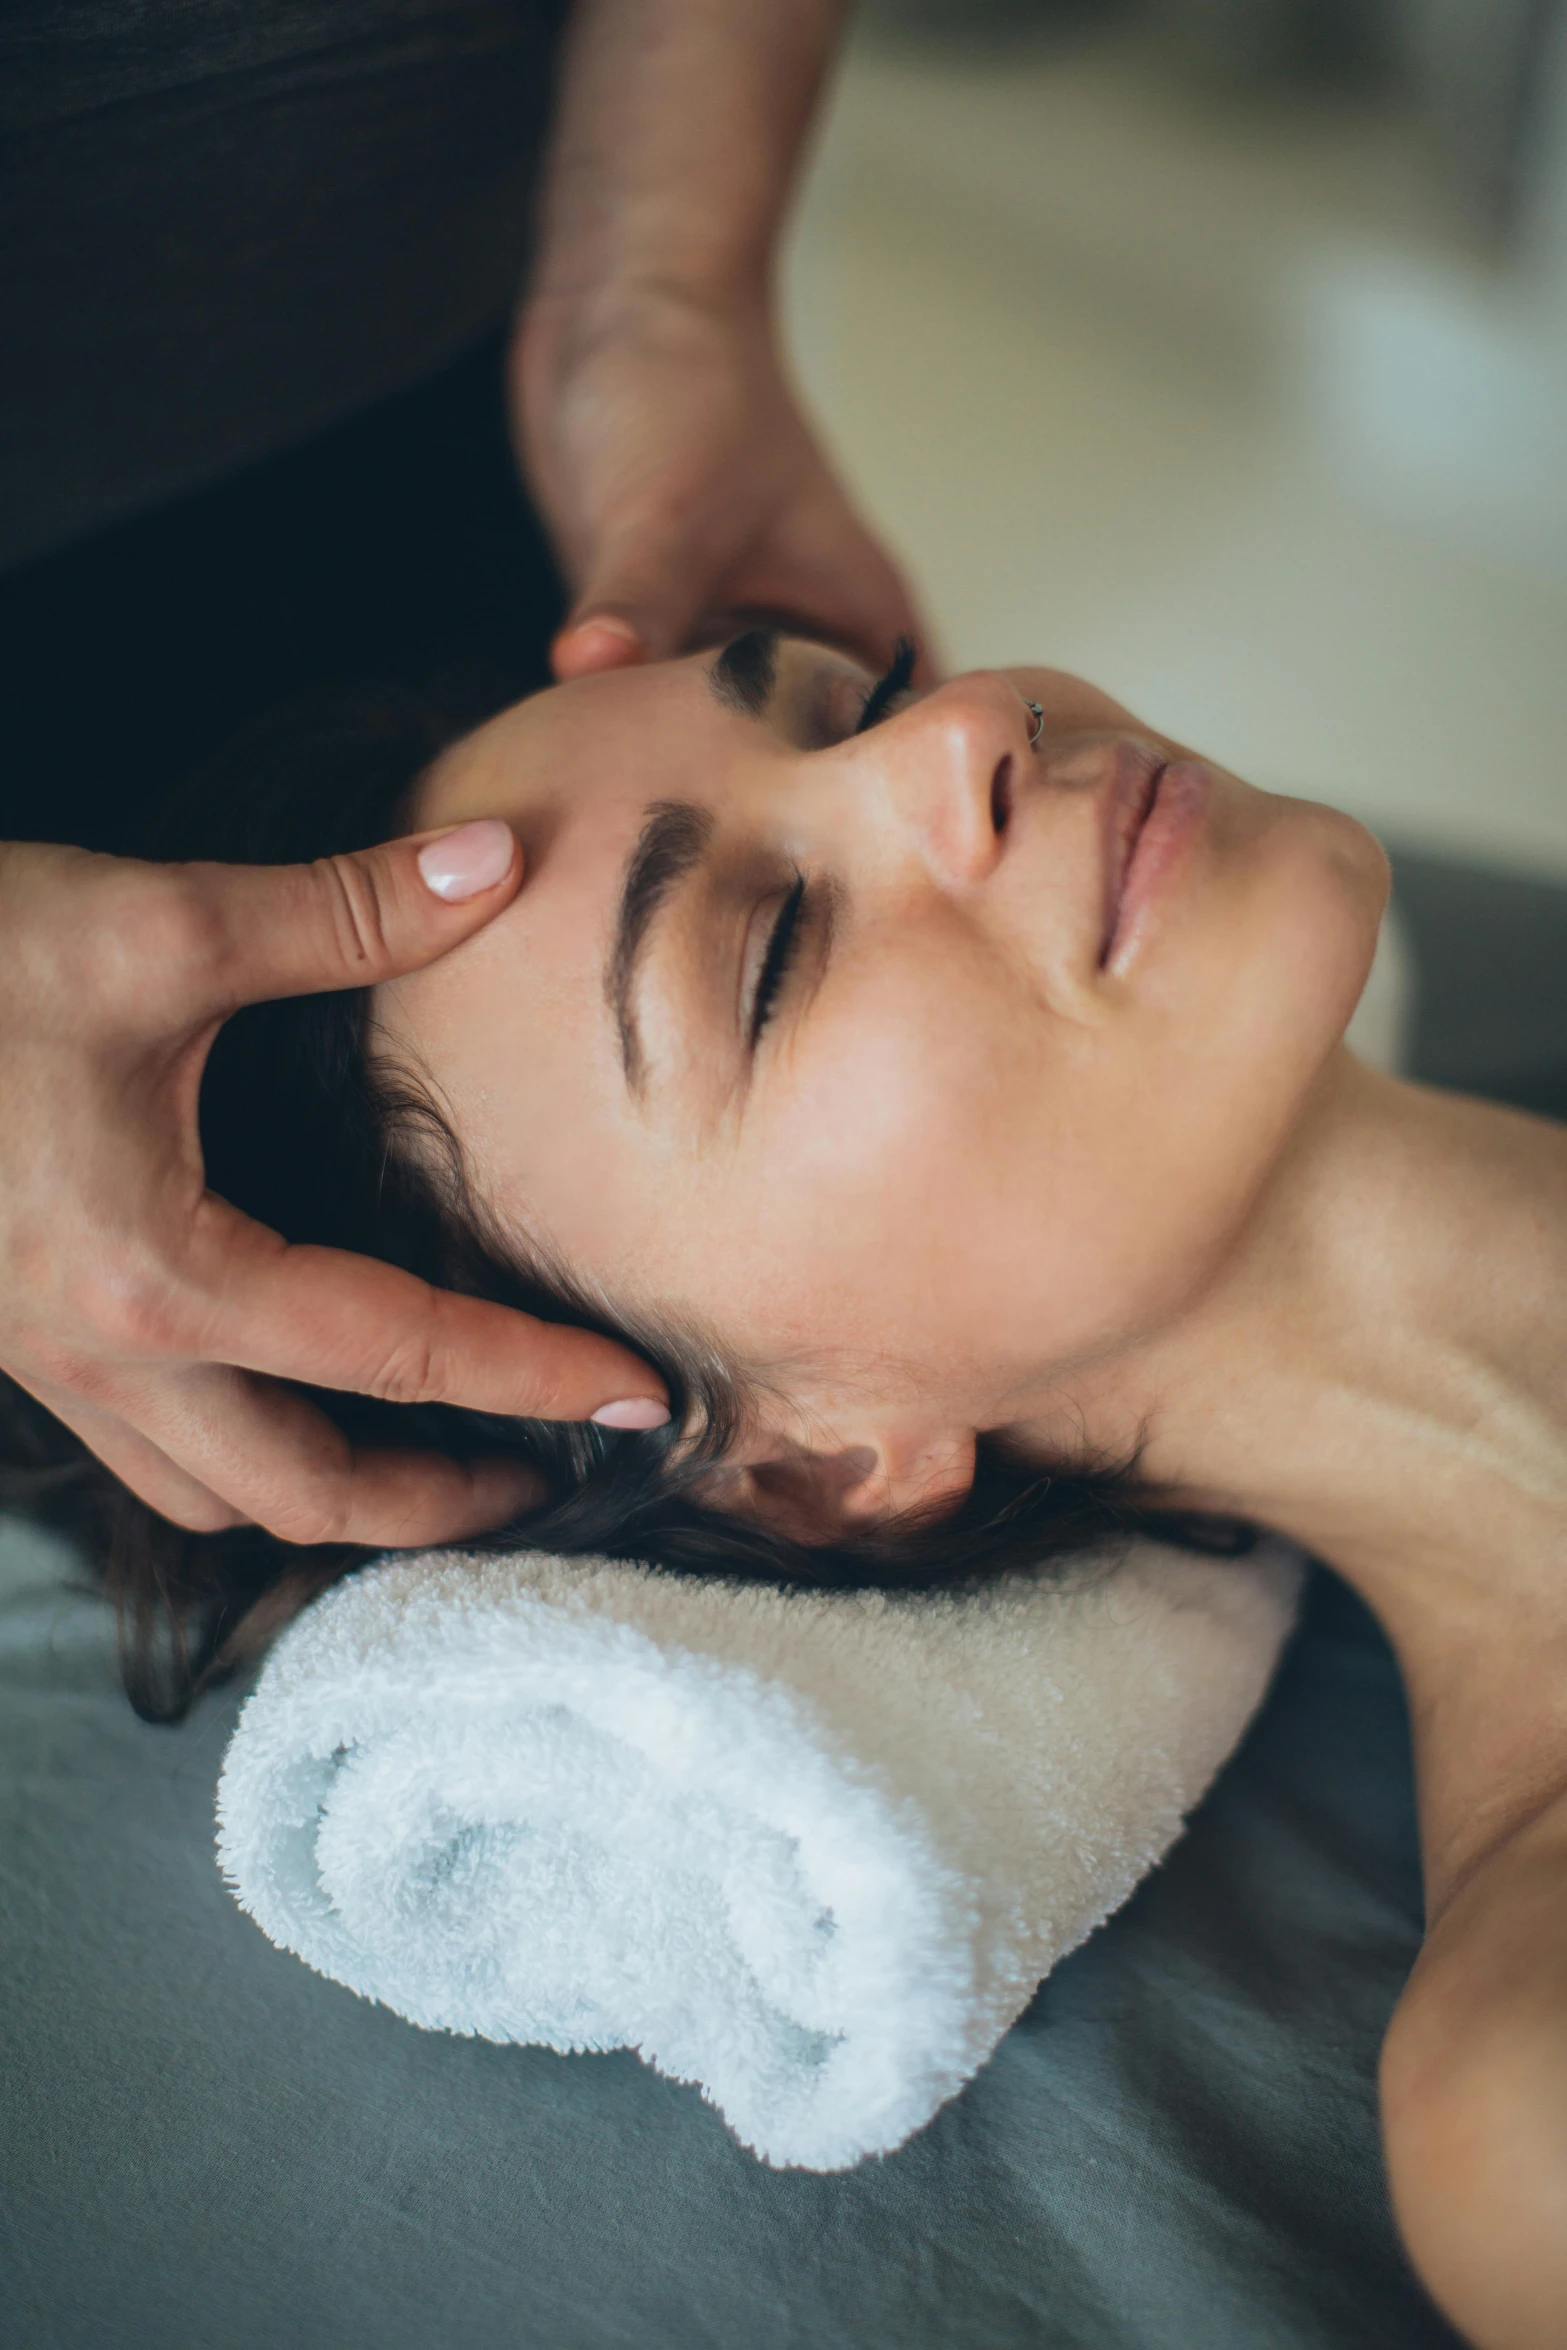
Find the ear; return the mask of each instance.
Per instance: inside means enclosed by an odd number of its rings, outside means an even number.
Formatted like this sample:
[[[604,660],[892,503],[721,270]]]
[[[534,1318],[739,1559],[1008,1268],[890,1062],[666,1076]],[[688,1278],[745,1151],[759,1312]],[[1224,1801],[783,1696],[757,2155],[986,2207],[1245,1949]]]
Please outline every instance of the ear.
[[[719,1506],[752,1518],[789,1539],[814,1546],[847,1537],[909,1512],[955,1508],[972,1488],[977,1443],[973,1432],[934,1434],[891,1429],[876,1438],[835,1448],[780,1439],[716,1473],[708,1489]]]

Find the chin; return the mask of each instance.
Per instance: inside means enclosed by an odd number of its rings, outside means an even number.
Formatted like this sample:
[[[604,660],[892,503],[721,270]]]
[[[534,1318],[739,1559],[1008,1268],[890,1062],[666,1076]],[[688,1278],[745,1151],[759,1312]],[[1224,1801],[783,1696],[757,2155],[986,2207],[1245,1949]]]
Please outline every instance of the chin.
[[[1185,1199],[1191,1213],[1168,1271],[1174,1293],[1185,1280],[1200,1287],[1232,1243],[1341,1043],[1370,971],[1388,893],[1388,860],[1376,838],[1354,819],[1318,804],[1256,794],[1243,818],[1250,836],[1226,873],[1227,887],[1206,940],[1199,986],[1185,1003],[1182,1041],[1162,1069],[1146,1071],[1146,1090],[1158,1131],[1148,1137],[1148,1159],[1162,1167],[1166,1195]]]
[[[1389,893],[1390,873],[1387,855],[1373,834],[1355,818],[1322,803],[1264,792],[1242,785],[1224,793],[1218,872],[1225,911],[1219,919],[1237,959],[1234,967],[1259,1012],[1263,1007],[1309,1051],[1314,1038],[1325,1055],[1346,1029],[1369,974]]]
[[[1305,975],[1320,993],[1321,1014],[1330,1044],[1340,1041],[1367,984],[1390,891],[1390,862],[1380,842],[1365,826],[1342,811],[1307,802],[1291,802],[1301,813],[1300,885],[1314,911],[1316,935],[1312,950],[1305,958]]]

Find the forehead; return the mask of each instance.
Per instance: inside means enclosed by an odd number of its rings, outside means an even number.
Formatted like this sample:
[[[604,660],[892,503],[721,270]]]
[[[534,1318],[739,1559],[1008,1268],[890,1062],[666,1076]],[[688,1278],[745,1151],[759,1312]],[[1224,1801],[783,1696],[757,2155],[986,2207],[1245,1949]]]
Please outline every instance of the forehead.
[[[548,690],[500,714],[445,753],[421,780],[410,808],[411,825],[420,831],[498,815],[517,832],[524,856],[525,887],[493,924],[441,962],[383,992],[383,1013],[444,1064],[466,1065],[490,1036],[498,1047],[516,1044],[518,1022],[526,1022],[531,1057],[547,1054],[553,1028],[568,1019],[577,1073],[583,1077],[607,1044],[602,982],[624,867],[652,801],[709,798],[718,793],[743,741],[742,722],[718,705],[705,683],[706,660],[699,658],[591,678]]]
[[[598,1258],[606,1234],[632,1247],[638,1222],[632,1173],[646,1173],[649,1138],[630,1100],[603,984],[626,862],[653,800],[713,800],[757,730],[713,700],[700,658],[585,680],[541,694],[498,716],[447,752],[422,780],[411,807],[411,825],[422,830],[498,815],[517,831],[525,859],[524,888],[494,922],[441,961],[377,991],[375,1014],[385,1045],[434,1081],[486,1198],[501,1216],[532,1228],[535,1202],[549,1202],[550,1237],[571,1254]]]
[[[526,853],[532,845],[530,884],[537,859],[578,810],[587,812],[599,830],[618,803],[638,809],[679,785],[689,793],[735,746],[737,719],[718,704],[706,685],[705,656],[650,667],[617,671],[548,689],[503,712],[447,751],[420,781],[411,805],[416,830],[454,824],[482,815],[501,815],[518,830]]]

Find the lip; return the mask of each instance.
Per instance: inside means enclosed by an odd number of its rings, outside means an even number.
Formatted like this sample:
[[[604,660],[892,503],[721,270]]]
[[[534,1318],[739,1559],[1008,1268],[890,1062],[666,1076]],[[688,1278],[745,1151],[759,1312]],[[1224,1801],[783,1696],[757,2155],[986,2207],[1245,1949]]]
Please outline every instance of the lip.
[[[1126,738],[1115,746],[1113,769],[1103,804],[1105,837],[1105,912],[1099,966],[1115,974],[1124,969],[1134,956],[1156,902],[1177,877],[1186,849],[1203,821],[1211,791],[1211,774],[1200,762],[1186,758],[1165,759],[1148,743]]]

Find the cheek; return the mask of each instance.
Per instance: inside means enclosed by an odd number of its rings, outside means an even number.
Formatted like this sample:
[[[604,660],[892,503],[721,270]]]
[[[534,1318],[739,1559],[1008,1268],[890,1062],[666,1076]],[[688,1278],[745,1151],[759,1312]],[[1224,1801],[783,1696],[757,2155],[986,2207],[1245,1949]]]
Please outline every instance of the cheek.
[[[796,1046],[771,1076],[766,1110],[747,1137],[742,1161],[708,1203],[710,1228],[722,1230],[737,1193],[748,1205],[746,1292],[757,1311],[756,1352],[827,1354],[938,1371],[949,1384],[963,1361],[991,1360],[1014,1343],[996,1316],[1036,1217],[1040,1096],[1063,1080],[1040,1067],[1039,1015],[1011,977],[976,944],[947,941],[927,954],[877,958],[809,1016]],[[736,1297],[719,1302],[731,1321]]]
[[[1042,1360],[1066,1365],[1102,1351],[1179,1301],[1210,1231],[1228,1231],[1236,1202],[1215,1199],[1211,1147],[1179,1163],[1190,1091],[1152,1086],[1126,1032],[1090,1034],[1012,1012],[961,1037],[885,1025],[863,1051],[825,1062],[809,1101],[799,1101],[800,1134],[779,1141],[766,1174],[749,1190],[757,1208],[743,1276],[714,1305],[722,1324],[750,1300],[753,1350],[902,1368],[925,1391],[965,1395],[1000,1419],[1008,1387],[1035,1377]]]
[[[1129,1021],[1089,1032],[1048,1014],[1012,974],[949,948],[839,992],[832,1010],[774,1079],[765,1117],[754,1122],[739,1160],[716,1165],[680,1208],[682,1292],[729,1344],[762,1363],[799,1355],[872,1367],[898,1366],[926,1390],[971,1396],[980,1411],[1049,1356],[1066,1362],[1096,1351],[1144,1318],[1193,1259],[1193,1205],[1205,1192],[1171,1146],[1192,1108],[1189,1083],[1147,1062]]]

